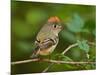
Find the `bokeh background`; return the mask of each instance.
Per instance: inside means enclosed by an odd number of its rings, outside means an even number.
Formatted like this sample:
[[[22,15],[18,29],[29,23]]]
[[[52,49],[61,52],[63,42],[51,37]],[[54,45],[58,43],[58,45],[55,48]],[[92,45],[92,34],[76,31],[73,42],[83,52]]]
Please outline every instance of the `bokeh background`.
[[[95,18],[96,10],[96,6],[85,5],[67,4],[46,3],[36,2],[32,2],[16,1],[12,1],[11,4],[11,62],[16,61],[22,60],[29,59],[30,55],[31,55],[34,48],[34,44],[35,38],[37,34],[41,28],[47,21],[49,17],[53,16],[57,16],[61,19],[64,24],[64,28],[59,35],[60,40],[58,45],[54,52],[51,54],[52,58],[54,58],[53,56],[57,54],[59,54],[66,48],[70,45],[77,42],[77,40],[85,40],[96,43],[95,42],[96,40],[96,25],[95,21],[96,17]],[[90,47],[86,47],[86,51],[79,48],[80,47],[75,47],[70,50],[65,54],[66,56],[66,60],[69,59],[75,61],[95,61],[96,57],[94,56],[96,55],[95,53],[96,51],[95,46],[88,46]],[[40,73],[51,63],[43,62],[31,62],[29,63],[14,65],[11,66],[11,72],[12,74],[16,74],[21,73],[19,74],[26,73]],[[90,64],[86,65],[86,64],[75,66],[77,65],[63,64],[55,64],[47,71],[50,72],[68,71],[81,70],[86,70],[95,69],[95,65]],[[88,49],[89,58],[87,59],[86,53]]]

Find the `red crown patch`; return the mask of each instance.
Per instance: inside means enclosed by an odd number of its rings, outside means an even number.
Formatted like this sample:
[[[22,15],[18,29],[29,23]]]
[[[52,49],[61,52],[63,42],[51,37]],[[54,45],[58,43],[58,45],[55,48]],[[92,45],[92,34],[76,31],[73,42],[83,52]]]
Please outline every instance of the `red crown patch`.
[[[56,16],[52,17],[51,16],[48,20],[48,22],[60,22],[60,19]]]

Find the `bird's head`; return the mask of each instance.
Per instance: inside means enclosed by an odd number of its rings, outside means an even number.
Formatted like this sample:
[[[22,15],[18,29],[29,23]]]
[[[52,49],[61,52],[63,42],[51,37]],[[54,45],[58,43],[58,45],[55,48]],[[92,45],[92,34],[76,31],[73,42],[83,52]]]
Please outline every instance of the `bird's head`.
[[[62,26],[61,21],[57,16],[52,16],[54,17],[50,17],[48,20],[48,23],[50,27],[54,34],[58,35],[58,33],[62,30]]]

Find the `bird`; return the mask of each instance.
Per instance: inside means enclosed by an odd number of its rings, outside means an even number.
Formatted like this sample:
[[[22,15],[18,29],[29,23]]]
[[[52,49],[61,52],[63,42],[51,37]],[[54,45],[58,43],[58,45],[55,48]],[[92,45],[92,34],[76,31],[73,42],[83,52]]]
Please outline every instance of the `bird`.
[[[63,27],[62,28],[62,23],[60,19],[56,16],[53,16],[49,18],[42,28],[41,28],[36,37],[35,44],[36,46],[34,50],[33,49],[33,54],[29,57],[33,58],[39,56],[37,55],[47,56],[45,55],[50,55],[54,50],[58,44],[59,40],[59,35],[58,35],[62,29]]]

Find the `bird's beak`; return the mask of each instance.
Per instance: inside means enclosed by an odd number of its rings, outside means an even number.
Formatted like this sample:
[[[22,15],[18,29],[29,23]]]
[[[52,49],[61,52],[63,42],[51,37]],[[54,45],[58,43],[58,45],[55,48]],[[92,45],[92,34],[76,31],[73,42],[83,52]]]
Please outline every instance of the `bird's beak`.
[[[63,27],[64,26],[59,26],[59,30],[60,28],[62,31]]]

